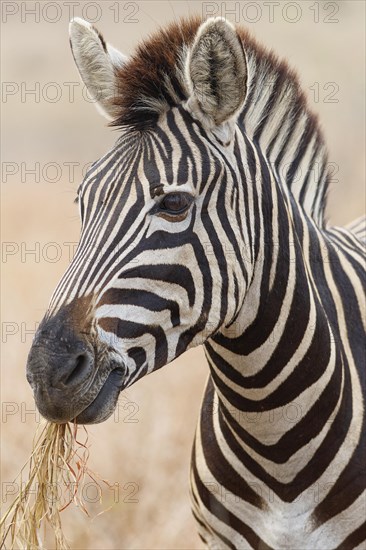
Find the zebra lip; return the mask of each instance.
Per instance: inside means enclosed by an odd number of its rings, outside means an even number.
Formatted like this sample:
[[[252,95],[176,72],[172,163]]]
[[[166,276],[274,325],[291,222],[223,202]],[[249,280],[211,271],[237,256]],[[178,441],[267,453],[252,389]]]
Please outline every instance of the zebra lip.
[[[98,394],[92,402],[81,412],[76,416],[75,420],[77,424],[92,424],[101,423],[111,416],[115,409],[118,400],[119,394],[123,387],[124,377],[124,370],[119,367],[111,371]]]

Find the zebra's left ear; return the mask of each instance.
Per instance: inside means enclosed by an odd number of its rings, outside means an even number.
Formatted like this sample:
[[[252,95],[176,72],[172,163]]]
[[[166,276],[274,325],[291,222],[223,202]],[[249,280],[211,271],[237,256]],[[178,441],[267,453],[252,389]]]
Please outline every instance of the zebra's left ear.
[[[241,41],[233,25],[222,17],[210,18],[199,26],[195,39],[187,57],[185,71],[190,93],[186,106],[193,116],[201,121],[204,126],[212,131],[224,142],[230,141],[233,135],[236,118],[242,107],[246,96],[247,68],[246,59]]]
[[[104,40],[100,32],[90,23],[79,18],[74,18],[70,23],[69,29],[71,49],[80,75],[91,96],[96,102],[97,107],[107,119],[112,120],[118,116],[119,112],[119,107],[115,105],[114,99],[118,92],[117,80],[115,76],[115,71],[127,62],[128,58]]]

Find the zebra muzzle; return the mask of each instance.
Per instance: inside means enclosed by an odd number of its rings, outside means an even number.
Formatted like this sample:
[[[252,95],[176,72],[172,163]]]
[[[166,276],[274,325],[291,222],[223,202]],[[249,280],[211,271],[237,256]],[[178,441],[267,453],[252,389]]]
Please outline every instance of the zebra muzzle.
[[[43,323],[36,335],[28,357],[27,368],[27,378],[33,390],[36,404],[39,411],[46,419],[54,422],[61,423],[74,420],[78,423],[95,423],[105,421],[113,412],[125,379],[125,370],[122,364],[118,364],[104,353],[98,355],[97,351],[84,335],[78,336],[77,332],[72,330],[65,331],[65,324],[57,322],[53,319]]]

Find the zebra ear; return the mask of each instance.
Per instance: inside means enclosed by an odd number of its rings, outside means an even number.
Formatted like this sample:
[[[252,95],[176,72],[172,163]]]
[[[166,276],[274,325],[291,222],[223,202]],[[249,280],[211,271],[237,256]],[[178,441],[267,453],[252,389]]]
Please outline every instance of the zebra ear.
[[[190,90],[190,97],[187,103],[188,108],[192,114],[212,130],[225,129],[225,125],[235,122],[235,117],[242,108],[246,93],[247,69],[246,59],[241,41],[233,25],[221,17],[214,17],[207,20],[200,26],[186,60],[186,76]]]
[[[72,53],[80,75],[92,98],[96,101],[96,105],[103,115],[110,120],[116,118],[119,112],[118,106],[114,105],[113,99],[118,92],[117,83],[115,76],[115,68],[123,66],[127,61],[128,58],[109,44],[106,43],[98,30],[89,23],[79,18],[74,18],[70,23],[69,30]]]

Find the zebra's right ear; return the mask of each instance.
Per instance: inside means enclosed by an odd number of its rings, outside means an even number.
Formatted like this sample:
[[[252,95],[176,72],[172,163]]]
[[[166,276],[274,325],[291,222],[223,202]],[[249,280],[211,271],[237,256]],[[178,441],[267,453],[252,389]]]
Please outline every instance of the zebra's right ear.
[[[113,99],[118,93],[117,82],[115,76],[115,69],[122,66],[127,62],[128,58],[112,46],[106,43],[101,34],[94,26],[80,18],[74,18],[70,23],[69,30],[72,53],[80,75],[87,88],[90,95],[96,102],[97,107],[107,119],[112,120],[118,116],[119,112],[119,108],[114,104]]]
[[[222,17],[212,17],[200,25],[186,60],[186,78],[189,88],[190,96],[187,102],[187,108],[195,118],[199,119],[205,127],[211,130],[224,141],[230,141],[233,134],[236,118],[242,107],[246,96],[247,74],[247,65],[244,50],[240,39],[233,25]]]

